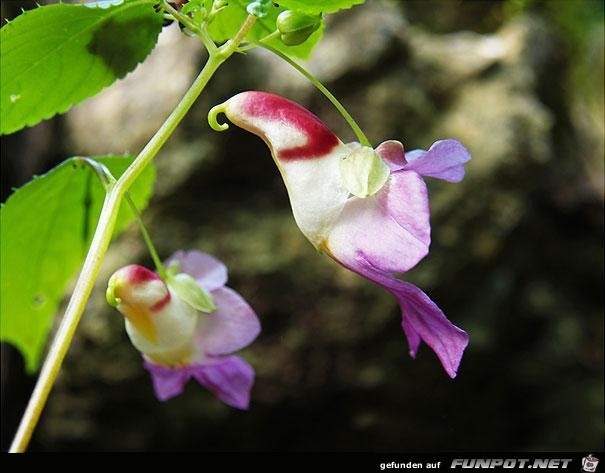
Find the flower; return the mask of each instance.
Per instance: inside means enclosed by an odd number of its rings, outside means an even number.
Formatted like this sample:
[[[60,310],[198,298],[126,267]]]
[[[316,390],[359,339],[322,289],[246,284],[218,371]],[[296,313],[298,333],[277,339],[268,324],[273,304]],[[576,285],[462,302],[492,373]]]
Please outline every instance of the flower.
[[[254,381],[254,369],[245,361],[232,353],[249,345],[260,332],[260,323],[254,311],[238,293],[225,286],[227,279],[227,269],[225,265],[210,255],[196,251],[178,251],[167,260],[168,276],[164,281],[155,273],[139,265],[129,265],[116,271],[109,280],[107,294],[108,301],[124,315],[126,330],[133,344],[143,355],[145,368],[150,372],[156,396],[160,400],[164,401],[181,393],[189,379],[194,378],[228,405],[241,409],[248,409],[251,388]]]
[[[436,304],[419,288],[392,275],[408,271],[427,255],[430,242],[428,191],[423,176],[454,182],[460,182],[464,175],[464,163],[471,159],[467,150],[457,141],[450,139],[435,142],[428,151],[414,150],[405,154],[402,143],[393,140],[382,143],[374,150],[356,143],[345,144],[313,114],[297,104],[279,96],[262,92],[250,91],[238,94],[209,111],[209,122],[214,129],[223,130],[229,126],[216,121],[217,113],[224,113],[231,122],[259,136],[267,143],[287,188],[295,220],[303,233],[317,249],[324,252],[344,267],[384,287],[396,297],[401,307],[403,330],[408,340],[411,356],[415,357],[421,340],[432,348],[450,377],[455,377],[464,351],[468,343],[468,335],[450,322]]]

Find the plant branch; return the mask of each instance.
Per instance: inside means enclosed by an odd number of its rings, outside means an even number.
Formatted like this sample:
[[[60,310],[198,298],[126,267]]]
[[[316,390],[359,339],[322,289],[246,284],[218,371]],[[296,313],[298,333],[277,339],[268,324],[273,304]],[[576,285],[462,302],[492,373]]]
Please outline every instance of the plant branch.
[[[124,196],[137,222],[142,235],[155,266],[158,273],[162,279],[166,280],[166,271],[153,243],[150,235],[145,226],[141,215],[129,193],[127,191]],[[109,169],[101,163],[90,158],[84,157],[76,157],[75,160],[84,164],[92,170],[105,188],[106,193],[109,193],[117,181]]]
[[[164,0],[164,10],[168,12],[175,19],[182,24],[199,37],[210,54],[214,54],[218,48],[214,42],[210,37],[204,26],[205,25],[198,25],[188,16],[175,9],[167,0]]]
[[[119,196],[112,191],[106,195],[100,216],[91,245],[64,316],[54,338],[42,368],[37,382],[10,449],[9,452],[22,452],[26,449],[60,368],[97,276],[104,255],[109,244],[117,216],[120,202]]]
[[[233,54],[257,18],[249,15],[237,35],[216,51],[210,53],[210,57],[202,70],[182,99],[164,123],[125,172],[121,176],[106,196],[93,238],[72,295],[43,365],[37,382],[10,449],[10,452],[23,452],[27,447],[59,371],[98,275],[102,262],[111,240],[122,198],[130,187],[161,148],[187,113],[210,79],[223,62]]]
[[[242,26],[234,38],[228,41],[222,46],[219,49],[219,54],[224,55],[227,57],[231,56],[235,52],[236,52],[239,46],[244,40],[247,34],[250,30],[254,24],[257,18],[256,16],[249,14],[246,19]]]

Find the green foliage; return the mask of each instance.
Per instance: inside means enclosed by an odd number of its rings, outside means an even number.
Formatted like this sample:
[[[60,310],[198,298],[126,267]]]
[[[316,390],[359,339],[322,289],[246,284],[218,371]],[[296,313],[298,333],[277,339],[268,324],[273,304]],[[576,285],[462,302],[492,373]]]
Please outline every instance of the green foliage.
[[[124,0],[115,2],[99,2],[87,5],[72,5],[58,4],[41,7],[24,13],[0,29],[0,133],[5,134],[17,131],[25,126],[31,126],[58,113],[63,113],[73,105],[93,95],[134,69],[153,49],[162,26],[162,15],[155,12],[152,0]]]
[[[0,225],[2,229],[0,248],[0,339],[11,343],[20,349],[25,358],[29,372],[36,370],[54,316],[70,282],[82,264],[100,213],[105,193],[101,183],[89,167],[71,158],[41,176],[37,176],[31,181],[14,192],[0,209]],[[152,193],[155,171],[152,166],[148,166],[129,191],[138,209],[145,207]],[[95,159],[107,166],[116,178],[124,172],[134,158],[124,156],[109,156]],[[134,218],[127,205],[123,202],[116,226],[116,232],[121,230]]]
[[[248,2],[245,0],[233,0],[224,8],[217,12],[213,20],[209,26],[209,32],[213,40],[219,42],[223,42],[231,38],[236,34],[248,15],[246,9]],[[283,43],[280,38],[273,38],[267,42],[275,48],[290,56],[304,59],[308,58],[311,52],[320,39],[323,33],[323,25],[319,29],[312,34],[304,43],[294,46],[288,46]],[[258,40],[263,38],[277,30],[276,23],[278,15],[286,8],[276,6],[272,3],[268,8],[268,13],[265,17],[257,19],[253,27],[247,35],[247,39],[252,40]]]
[[[282,0],[277,2],[282,7],[302,13],[311,14],[311,15],[323,13],[334,13],[340,10],[348,9],[356,5],[362,4],[366,0]]]

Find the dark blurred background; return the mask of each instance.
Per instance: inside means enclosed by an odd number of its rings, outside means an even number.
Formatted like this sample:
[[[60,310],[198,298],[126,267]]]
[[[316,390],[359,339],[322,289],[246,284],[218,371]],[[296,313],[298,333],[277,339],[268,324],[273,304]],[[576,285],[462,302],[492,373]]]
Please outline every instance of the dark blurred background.
[[[222,135],[211,131],[204,120],[209,107],[240,91],[253,88],[275,92],[305,104],[349,142],[354,136],[325,98],[281,62],[260,51],[236,57],[221,69],[156,161],[159,171],[156,194],[143,216],[163,257],[178,249],[196,248],[214,254],[230,266],[230,283],[254,306],[264,326],[261,336],[244,354],[258,372],[248,413],[230,409],[192,382],[181,396],[163,404],[155,400],[148,375],[124,331],[122,317],[105,304],[103,289],[110,273],[132,261],[152,266],[136,227],[132,227],[112,244],[98,284],[32,442],[30,450],[259,450],[318,451],[601,450],[603,445],[603,210],[604,199],[603,2],[588,0],[537,1],[370,0],[365,5],[333,17],[308,67],[343,101],[374,143],[397,138],[409,149],[428,146],[439,138],[458,138],[474,155],[463,184],[430,182],[433,234],[431,255],[405,277],[423,288],[455,323],[469,332],[471,339],[457,380],[449,380],[431,350],[423,345],[415,362],[409,357],[395,301],[388,293],[319,256],[298,230],[292,218],[284,186],[262,141],[233,127]],[[174,26],[165,29],[153,57],[133,74],[66,114],[2,139],[2,201],[16,187],[71,155],[130,151],[136,154],[166,117],[205,60],[203,50]],[[7,449],[35,379],[25,374],[20,354],[6,344],[2,349],[2,448]],[[12,18],[26,2],[2,2],[2,18]]]

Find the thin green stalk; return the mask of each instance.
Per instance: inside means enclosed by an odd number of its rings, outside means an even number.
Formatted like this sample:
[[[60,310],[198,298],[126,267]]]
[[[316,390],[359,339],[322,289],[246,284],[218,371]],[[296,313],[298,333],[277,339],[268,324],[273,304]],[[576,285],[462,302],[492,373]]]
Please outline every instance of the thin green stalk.
[[[365,146],[372,147],[371,143],[357,123],[345,108],[331,92],[318,80],[302,66],[280,51],[261,40],[255,43],[268,50],[288,63],[303,75],[333,104],[349,125],[355,134],[360,143]]]
[[[129,193],[127,191],[125,198],[137,220],[140,230],[149,252],[159,275],[163,280],[167,280],[167,274],[164,266],[157,252],[150,235],[143,222],[142,217]]]
[[[264,43],[273,39],[278,38],[281,34],[280,30],[276,30],[266,36],[255,42],[247,43],[242,46],[238,47],[237,52],[244,53],[259,46],[259,43]]]
[[[212,6],[210,11],[208,15],[208,24],[210,24],[214,19],[217,13],[228,6],[228,0],[215,0],[212,2]]]
[[[237,35],[216,51],[211,53],[207,63],[185,95],[164,123],[125,172],[106,195],[103,206],[91,244],[65,313],[50,347],[49,352],[45,360],[35,387],[12,444],[9,452],[23,452],[27,447],[66,354],[95,282],[113,233],[122,198],[132,184],[161,148],[184,117],[220,65],[231,56],[254,23],[256,17],[249,15]]]

